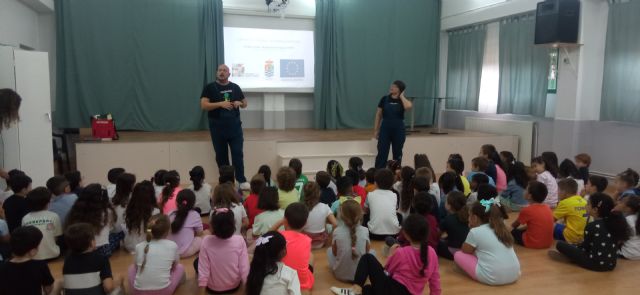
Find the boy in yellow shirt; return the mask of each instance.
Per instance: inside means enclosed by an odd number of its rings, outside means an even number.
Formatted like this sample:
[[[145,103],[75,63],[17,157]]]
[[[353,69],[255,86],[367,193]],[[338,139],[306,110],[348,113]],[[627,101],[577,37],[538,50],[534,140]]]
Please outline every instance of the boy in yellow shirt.
[[[569,178],[558,181],[558,196],[560,200],[557,207],[553,213],[555,221],[562,220],[564,224],[556,223],[554,229],[554,239],[565,241],[572,244],[579,244],[583,239],[585,224],[587,215],[586,208],[587,203],[582,196],[577,195],[577,190],[578,186],[575,180]]]

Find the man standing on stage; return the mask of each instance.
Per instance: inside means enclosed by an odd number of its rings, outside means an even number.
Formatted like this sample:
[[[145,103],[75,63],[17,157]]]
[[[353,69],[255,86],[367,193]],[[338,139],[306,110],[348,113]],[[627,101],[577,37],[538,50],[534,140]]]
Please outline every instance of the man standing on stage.
[[[211,137],[216,155],[216,160],[218,167],[229,165],[229,148],[231,151],[232,165],[235,169],[236,180],[240,183],[240,189],[250,189],[244,173],[243,152],[243,134],[239,108],[247,108],[247,102],[241,89],[237,84],[229,81],[230,72],[228,66],[223,64],[218,66],[216,76],[216,81],[206,85],[202,92],[200,101],[201,109],[208,111],[209,126]]]

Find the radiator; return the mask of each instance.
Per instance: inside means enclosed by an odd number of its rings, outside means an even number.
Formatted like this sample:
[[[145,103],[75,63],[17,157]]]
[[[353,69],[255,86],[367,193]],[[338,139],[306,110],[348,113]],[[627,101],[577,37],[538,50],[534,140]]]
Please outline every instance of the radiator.
[[[537,138],[538,132],[537,127],[537,123],[532,121],[507,120],[471,117],[465,117],[465,130],[475,131],[505,135],[513,135],[518,136],[519,140],[518,147],[518,151],[512,151],[517,159],[527,165],[529,165],[531,158],[537,154]]]

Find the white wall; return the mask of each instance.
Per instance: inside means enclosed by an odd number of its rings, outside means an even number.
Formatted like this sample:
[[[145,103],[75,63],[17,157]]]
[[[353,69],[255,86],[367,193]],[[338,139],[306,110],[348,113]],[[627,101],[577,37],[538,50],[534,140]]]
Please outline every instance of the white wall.
[[[18,47],[22,44],[35,49],[39,48],[39,40],[38,13],[18,0],[0,0],[0,44]]]
[[[53,8],[53,0],[0,0],[0,44],[6,45],[19,48],[21,45],[26,46],[35,50],[49,53],[50,87],[52,110],[55,110],[55,65],[55,19],[51,9]]]
[[[442,16],[441,29],[446,30],[475,23],[484,22],[515,14],[531,11],[536,9],[536,4],[543,0],[443,0],[442,7]]]
[[[231,13],[252,14],[256,15],[267,14],[267,7],[264,0],[223,0],[224,13]],[[315,0],[292,0],[287,7],[285,13],[285,17],[289,16],[306,17],[315,17]]]

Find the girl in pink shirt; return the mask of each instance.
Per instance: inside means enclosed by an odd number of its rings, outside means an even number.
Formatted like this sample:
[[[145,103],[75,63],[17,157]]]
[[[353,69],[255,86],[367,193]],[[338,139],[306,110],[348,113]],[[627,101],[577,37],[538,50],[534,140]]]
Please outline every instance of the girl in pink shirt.
[[[372,254],[366,254],[361,257],[354,278],[354,286],[348,289],[332,287],[330,291],[340,295],[371,294],[411,294],[416,295],[423,294],[424,287],[428,282],[431,295],[441,295],[440,278],[438,267],[438,258],[434,249],[426,244],[429,233],[429,227],[424,217],[416,214],[409,215],[403,224],[402,230],[409,241],[410,245],[402,247],[395,245],[390,249],[390,255],[384,268]],[[371,285],[364,285],[367,279],[371,281]]]
[[[195,193],[191,190],[181,190],[176,197],[177,209],[169,214],[169,217],[171,221],[171,232],[168,239],[174,241],[178,246],[178,252],[181,258],[184,258],[192,256],[198,252],[202,243],[203,229],[202,221],[199,213],[194,210],[195,198]]]
[[[173,211],[177,208],[176,202],[176,198],[177,194],[181,191],[180,184],[180,177],[177,171],[171,170],[163,175],[163,180],[165,185],[161,193],[158,197],[158,203],[162,213],[167,215]]]
[[[494,145],[490,144],[486,144],[481,146],[480,156],[485,158],[490,161],[490,166],[493,161],[493,169],[488,169],[487,171],[491,170],[491,171],[495,170],[495,174],[491,173],[487,173],[489,176],[494,178],[495,182],[495,186],[498,192],[499,193],[505,190],[507,186],[507,179],[506,174],[503,168],[504,166],[501,158]]]
[[[201,290],[210,293],[234,293],[246,282],[249,271],[249,262],[246,244],[242,236],[238,235],[234,235],[236,225],[233,211],[227,208],[212,209],[211,224],[213,235],[207,236],[203,239],[198,259],[193,263],[196,267],[198,275],[198,283]]]

